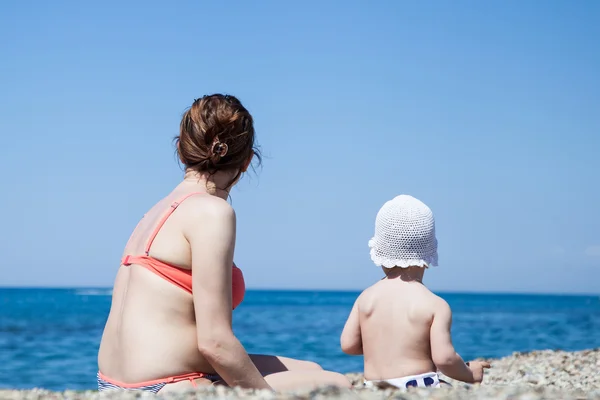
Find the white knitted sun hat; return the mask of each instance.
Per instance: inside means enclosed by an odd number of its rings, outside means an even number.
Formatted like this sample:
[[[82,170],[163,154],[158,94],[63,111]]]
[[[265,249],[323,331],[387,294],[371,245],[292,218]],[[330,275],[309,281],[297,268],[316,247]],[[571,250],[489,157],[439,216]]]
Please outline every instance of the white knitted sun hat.
[[[426,267],[438,265],[437,241],[435,233],[435,223],[433,214],[429,207],[414,197],[407,195],[400,195],[384,204],[377,214],[375,226],[375,235],[369,242],[371,259],[378,266],[389,268],[397,267],[406,268],[413,266]]]

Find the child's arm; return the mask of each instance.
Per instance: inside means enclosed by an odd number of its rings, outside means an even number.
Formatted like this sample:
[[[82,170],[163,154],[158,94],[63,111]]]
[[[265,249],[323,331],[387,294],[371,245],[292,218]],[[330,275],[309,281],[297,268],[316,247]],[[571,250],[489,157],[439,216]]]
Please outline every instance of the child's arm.
[[[343,330],[340,340],[342,351],[347,354],[352,355],[363,355],[362,340],[359,318],[358,303],[358,299],[354,304]]]
[[[451,332],[452,314],[449,305],[442,299],[438,299],[435,308],[433,320],[431,327],[430,334],[431,349],[432,359],[437,368],[444,374],[451,378],[469,383],[481,382],[481,378],[475,376],[471,369],[456,352],[452,343],[451,336]]]

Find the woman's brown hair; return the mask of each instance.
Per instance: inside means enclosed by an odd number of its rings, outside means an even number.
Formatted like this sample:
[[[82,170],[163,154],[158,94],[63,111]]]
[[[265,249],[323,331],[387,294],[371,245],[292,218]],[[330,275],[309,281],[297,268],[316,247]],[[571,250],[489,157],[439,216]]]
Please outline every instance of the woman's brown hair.
[[[255,145],[255,133],[252,116],[236,97],[230,95],[212,94],[195,100],[191,107],[184,113],[180,125],[180,133],[175,139],[179,158],[186,168],[201,173],[212,175],[219,171],[228,171],[237,170],[236,174],[229,183],[227,188],[237,181],[241,175],[253,153],[260,164],[261,158],[259,150]]]

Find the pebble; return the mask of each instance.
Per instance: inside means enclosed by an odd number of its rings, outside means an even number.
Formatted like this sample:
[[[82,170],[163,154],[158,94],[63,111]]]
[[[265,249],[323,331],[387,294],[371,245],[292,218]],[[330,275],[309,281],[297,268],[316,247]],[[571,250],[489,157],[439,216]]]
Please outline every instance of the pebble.
[[[362,388],[362,374],[356,373],[346,374],[353,385],[353,389],[342,389],[334,387],[324,387],[316,389],[274,393],[270,391],[222,387],[205,387],[180,393],[167,393],[156,395],[151,393],[79,391],[52,392],[40,389],[24,390],[0,390],[0,400],[104,400],[123,399],[216,400],[315,400],[338,399],[375,400],[414,400],[419,399],[438,400],[442,399],[451,400],[466,399],[509,400],[600,400],[600,349],[571,352],[545,350],[525,353],[515,353],[502,359],[488,360],[492,365],[492,369],[487,370],[483,383],[476,385],[468,385],[443,376],[454,387],[437,389],[418,388],[403,392],[388,389],[382,390]]]

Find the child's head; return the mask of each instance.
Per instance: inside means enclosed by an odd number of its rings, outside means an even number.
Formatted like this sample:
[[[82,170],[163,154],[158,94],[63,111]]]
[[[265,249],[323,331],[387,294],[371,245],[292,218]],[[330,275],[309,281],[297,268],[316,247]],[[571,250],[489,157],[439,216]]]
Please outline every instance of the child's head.
[[[434,217],[429,207],[414,197],[407,195],[400,195],[384,204],[377,214],[375,226],[375,235],[369,242],[371,258],[376,265],[389,269],[397,267],[403,268],[416,267],[427,268],[431,266],[437,266],[438,259]]]

